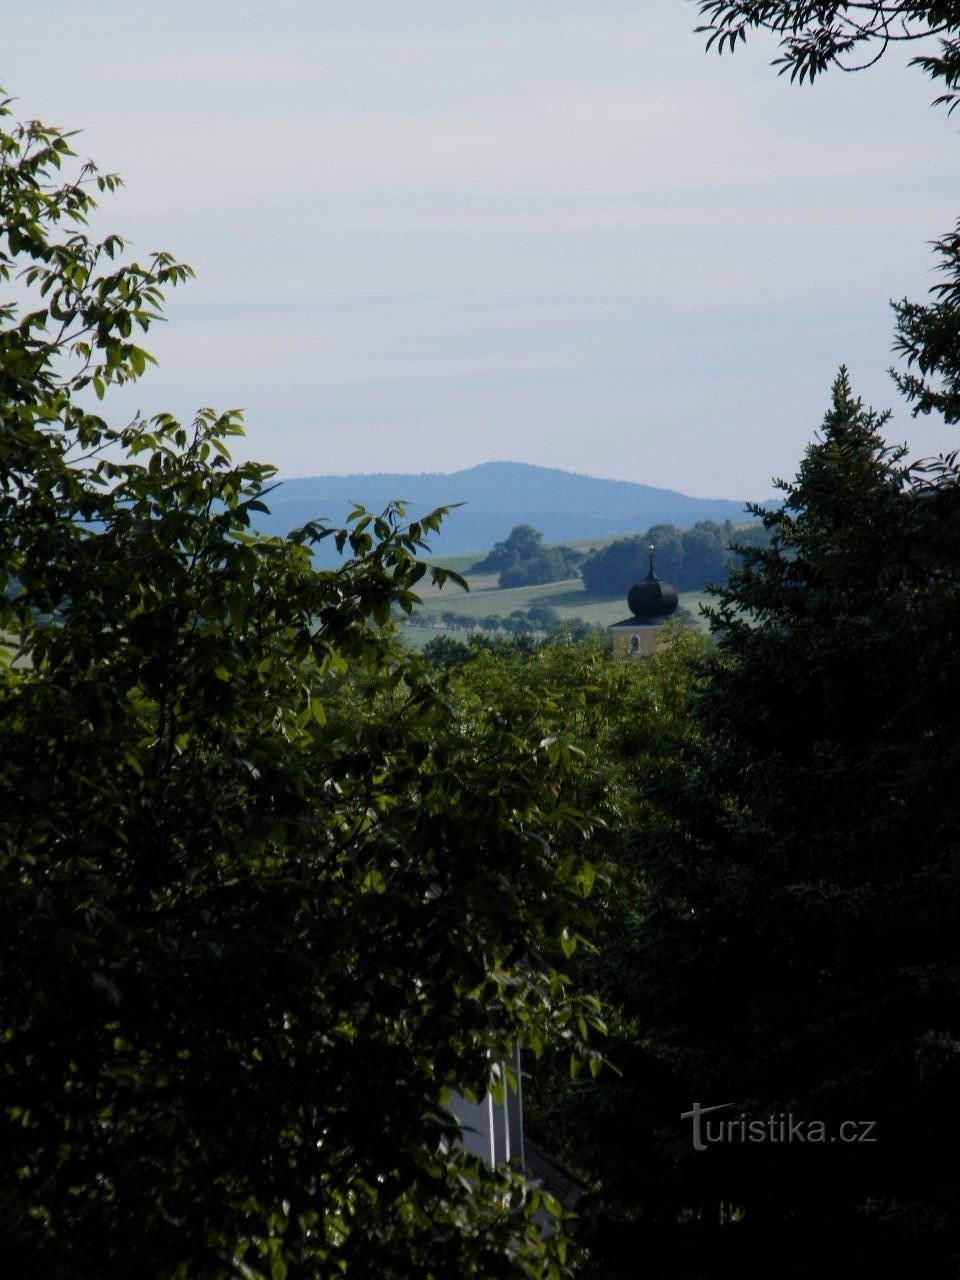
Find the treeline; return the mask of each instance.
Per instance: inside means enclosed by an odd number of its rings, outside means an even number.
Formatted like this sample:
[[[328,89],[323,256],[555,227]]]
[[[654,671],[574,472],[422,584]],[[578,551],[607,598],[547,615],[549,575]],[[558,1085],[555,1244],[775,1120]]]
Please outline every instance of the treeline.
[[[600,595],[627,594],[631,586],[647,574],[649,562],[648,546],[654,544],[656,572],[680,591],[700,591],[709,583],[722,586],[727,580],[731,565],[739,559],[737,548],[764,545],[769,535],[760,523],[737,527],[729,520],[722,524],[703,520],[685,531],[665,522],[652,526],[644,533],[616,540],[596,551],[587,554],[565,546],[544,546],[541,533],[527,524],[515,526],[506,540],[497,543],[490,553],[472,566],[472,573],[499,573],[499,586],[504,588],[542,584],[569,579],[579,573],[589,593]]]
[[[556,645],[575,649],[588,639],[608,658],[611,647],[609,641],[602,633],[602,629],[576,621],[559,624],[546,633],[529,630],[506,631],[496,634],[472,631],[465,641],[446,634],[437,635],[423,647],[422,658],[433,670],[449,670],[486,654],[508,660],[531,657],[541,648],[549,649]]]
[[[727,521],[722,524],[703,520],[687,530],[681,530],[670,524],[658,524],[650,527],[645,533],[614,541],[591,555],[580,567],[580,574],[588,591],[597,594],[627,593],[632,585],[647,575],[649,564],[648,546],[653,545],[655,569],[659,577],[671,583],[681,592],[702,590],[707,584],[723,585],[727,581],[731,566],[740,558],[734,547],[757,547],[769,541],[769,532],[759,523],[744,528]]]
[[[548,634],[562,627],[565,633],[577,639],[602,629],[578,616],[562,619],[558,609],[543,601],[537,601],[528,608],[514,610],[506,617],[496,614],[478,616],[459,613],[454,610],[445,610],[439,613],[416,608],[407,616],[400,616],[398,620],[401,626],[410,626],[503,635]]]

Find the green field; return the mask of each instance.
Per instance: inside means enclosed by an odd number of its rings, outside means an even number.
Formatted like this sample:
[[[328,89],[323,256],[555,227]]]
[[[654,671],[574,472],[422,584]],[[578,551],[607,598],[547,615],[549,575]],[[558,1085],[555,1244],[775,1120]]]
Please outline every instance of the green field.
[[[437,635],[450,634],[464,639],[469,632],[462,628],[451,628],[443,622],[442,615],[449,611],[465,617],[480,619],[492,615],[507,617],[515,610],[527,610],[536,602],[547,603],[556,609],[561,619],[579,618],[598,626],[608,626],[630,615],[624,595],[610,596],[593,596],[588,593],[579,577],[543,585],[502,589],[498,585],[496,574],[471,575],[463,571],[481,558],[480,554],[448,558],[436,562],[464,574],[471,588],[467,593],[449,580],[441,589],[421,582],[418,592],[423,602],[416,612],[429,614],[436,624],[404,627],[402,634],[411,647],[420,648]],[[679,604],[704,626],[699,614],[699,605],[710,598],[700,591],[680,594]],[[598,540],[589,545],[600,545]]]

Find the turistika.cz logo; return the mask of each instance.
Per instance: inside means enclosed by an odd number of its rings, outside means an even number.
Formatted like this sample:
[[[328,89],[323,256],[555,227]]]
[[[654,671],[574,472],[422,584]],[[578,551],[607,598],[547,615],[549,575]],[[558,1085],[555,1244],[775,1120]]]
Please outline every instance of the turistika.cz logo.
[[[727,1110],[735,1105],[731,1103],[710,1106],[694,1103],[691,1110],[681,1113],[681,1120],[692,1120],[693,1147],[700,1152],[712,1145],[740,1143],[758,1144],[769,1143],[791,1144],[870,1143],[878,1141],[874,1133],[877,1122],[873,1120],[844,1120],[833,1129],[825,1122],[794,1117],[792,1113],[781,1113],[761,1119],[752,1119],[741,1113],[736,1118],[724,1117],[704,1118],[713,1113]]]

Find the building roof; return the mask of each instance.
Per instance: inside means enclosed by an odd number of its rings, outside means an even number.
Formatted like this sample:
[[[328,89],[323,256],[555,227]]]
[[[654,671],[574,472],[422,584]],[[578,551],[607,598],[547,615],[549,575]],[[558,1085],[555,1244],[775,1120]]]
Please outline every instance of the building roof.
[[[629,628],[633,629],[644,628],[653,628],[662,625],[664,620],[663,617],[640,616],[633,615],[613,624],[608,625],[607,630],[612,630],[618,628]]]
[[[632,587],[629,593],[627,603],[633,615],[642,620],[662,619],[675,611],[678,604],[678,597],[675,588],[670,584],[661,580],[655,572],[653,556],[654,547],[651,543],[649,547],[649,569],[646,578]]]
[[[528,1179],[540,1185],[567,1209],[573,1209],[586,1193],[586,1189],[571,1172],[550,1157],[537,1146],[526,1140],[525,1145],[525,1173]]]

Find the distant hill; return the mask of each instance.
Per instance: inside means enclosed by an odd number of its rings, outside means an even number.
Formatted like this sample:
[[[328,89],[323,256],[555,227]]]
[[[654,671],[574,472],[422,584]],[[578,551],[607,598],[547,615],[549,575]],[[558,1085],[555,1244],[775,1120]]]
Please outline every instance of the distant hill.
[[[488,549],[507,536],[514,525],[527,522],[542,532],[547,543],[632,533],[664,521],[685,529],[700,520],[744,520],[744,502],[727,499],[694,498],[675,491],[631,482],[600,479],[556,469],[511,462],[491,462],[453,473],[389,474],[361,474],[288,479],[267,498],[272,514],[259,520],[258,525],[266,533],[284,533],[312,519],[326,517],[335,524],[343,523],[353,499],[378,512],[392,499],[404,499],[413,518],[439,505],[466,504],[449,515],[442,534],[431,541],[432,552],[452,554]]]

